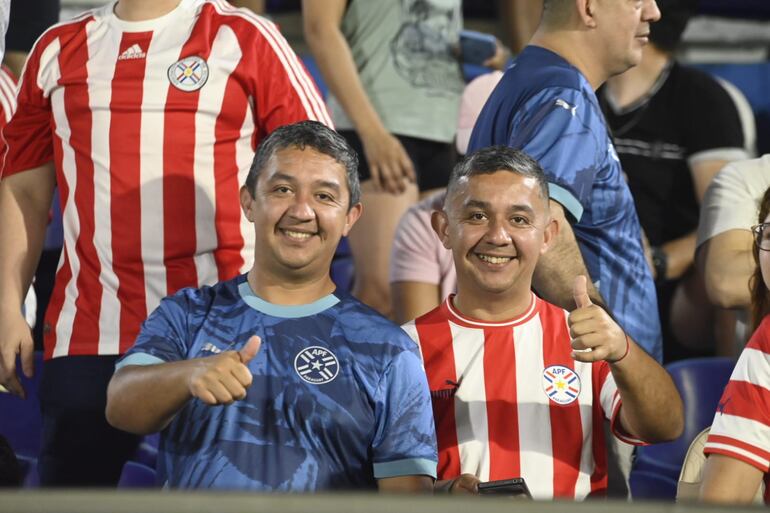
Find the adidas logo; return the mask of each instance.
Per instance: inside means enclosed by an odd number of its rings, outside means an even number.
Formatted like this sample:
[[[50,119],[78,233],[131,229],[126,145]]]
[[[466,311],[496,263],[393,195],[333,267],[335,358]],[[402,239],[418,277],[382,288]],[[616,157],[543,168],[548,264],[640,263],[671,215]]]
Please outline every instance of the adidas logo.
[[[146,57],[146,54],[141,48],[138,44],[134,44],[125,50],[118,58],[119,62],[121,60],[142,59]]]

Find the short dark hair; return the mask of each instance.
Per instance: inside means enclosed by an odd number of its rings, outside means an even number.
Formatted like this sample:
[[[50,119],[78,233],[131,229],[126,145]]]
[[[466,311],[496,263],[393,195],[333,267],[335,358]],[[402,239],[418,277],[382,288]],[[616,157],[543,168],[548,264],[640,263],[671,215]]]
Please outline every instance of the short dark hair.
[[[296,148],[303,150],[308,147],[332,158],[344,167],[346,172],[346,180],[350,197],[349,208],[358,203],[360,199],[360,184],[358,172],[358,156],[344,138],[336,132],[320,122],[307,120],[277,128],[260,143],[244,184],[253,198],[258,177],[269,161],[278,151],[288,148]]]
[[[650,26],[650,42],[663,51],[671,53],[677,49],[681,41],[684,32],[691,17],[697,13],[698,5],[698,0],[656,0],[661,13],[661,19]]]
[[[539,187],[540,196],[547,202],[549,198],[547,177],[538,162],[522,151],[499,145],[480,149],[466,156],[455,165],[450,176],[447,188],[447,198],[451,197],[459,182],[463,179],[482,174],[490,174],[500,171],[509,171],[522,176],[535,178]]]

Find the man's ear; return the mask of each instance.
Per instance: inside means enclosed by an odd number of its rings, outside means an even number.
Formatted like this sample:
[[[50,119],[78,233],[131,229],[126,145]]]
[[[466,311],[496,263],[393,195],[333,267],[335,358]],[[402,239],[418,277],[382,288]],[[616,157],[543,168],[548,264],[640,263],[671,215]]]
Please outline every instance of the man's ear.
[[[239,195],[241,208],[246,218],[251,222],[253,222],[253,210],[252,210],[254,199],[251,194],[246,185],[245,185],[240,188],[240,193]]]
[[[448,234],[448,225],[449,227],[448,216],[444,210],[437,210],[432,212],[431,219],[431,226],[441,241],[443,246],[447,249],[451,249]]]
[[[539,254],[543,254],[555,244],[557,240],[560,227],[559,223],[555,218],[550,218],[546,225],[544,229],[543,245]]]
[[[346,215],[346,223],[342,235],[347,236],[354,225],[363,213],[363,205],[359,202],[351,207]]]
[[[594,18],[594,11],[596,7],[596,0],[575,0],[578,15],[583,24],[590,28],[596,28],[596,21]]]

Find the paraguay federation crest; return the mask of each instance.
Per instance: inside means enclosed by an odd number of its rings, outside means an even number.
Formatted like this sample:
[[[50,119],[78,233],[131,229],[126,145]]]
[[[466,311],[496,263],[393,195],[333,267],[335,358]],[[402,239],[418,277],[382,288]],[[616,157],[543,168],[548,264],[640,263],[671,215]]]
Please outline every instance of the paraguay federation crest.
[[[311,346],[304,349],[297,354],[295,358],[294,365],[295,370],[301,379],[308,383],[318,385],[328,383],[335,379],[339,371],[339,363],[337,357],[328,349],[318,346]]]
[[[571,369],[567,367],[559,365],[554,365],[544,369],[542,376],[542,382],[544,391],[547,397],[552,401],[560,405],[567,405],[573,402],[578,398],[581,388],[581,384],[579,376]]]
[[[178,89],[187,92],[192,92],[197,90],[204,86],[209,76],[209,69],[205,60],[198,56],[190,56],[181,59],[170,66],[167,73],[169,81]]]

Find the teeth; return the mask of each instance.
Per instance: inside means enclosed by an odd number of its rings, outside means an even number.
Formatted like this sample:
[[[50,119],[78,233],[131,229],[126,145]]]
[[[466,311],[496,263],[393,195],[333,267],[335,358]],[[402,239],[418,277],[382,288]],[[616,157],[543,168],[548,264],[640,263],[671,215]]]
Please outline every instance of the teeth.
[[[285,234],[292,238],[303,240],[310,238],[313,234],[303,232],[299,232],[288,230],[284,230]]]
[[[482,260],[494,264],[500,264],[509,262],[511,259],[511,257],[501,257],[485,255],[477,255]]]

